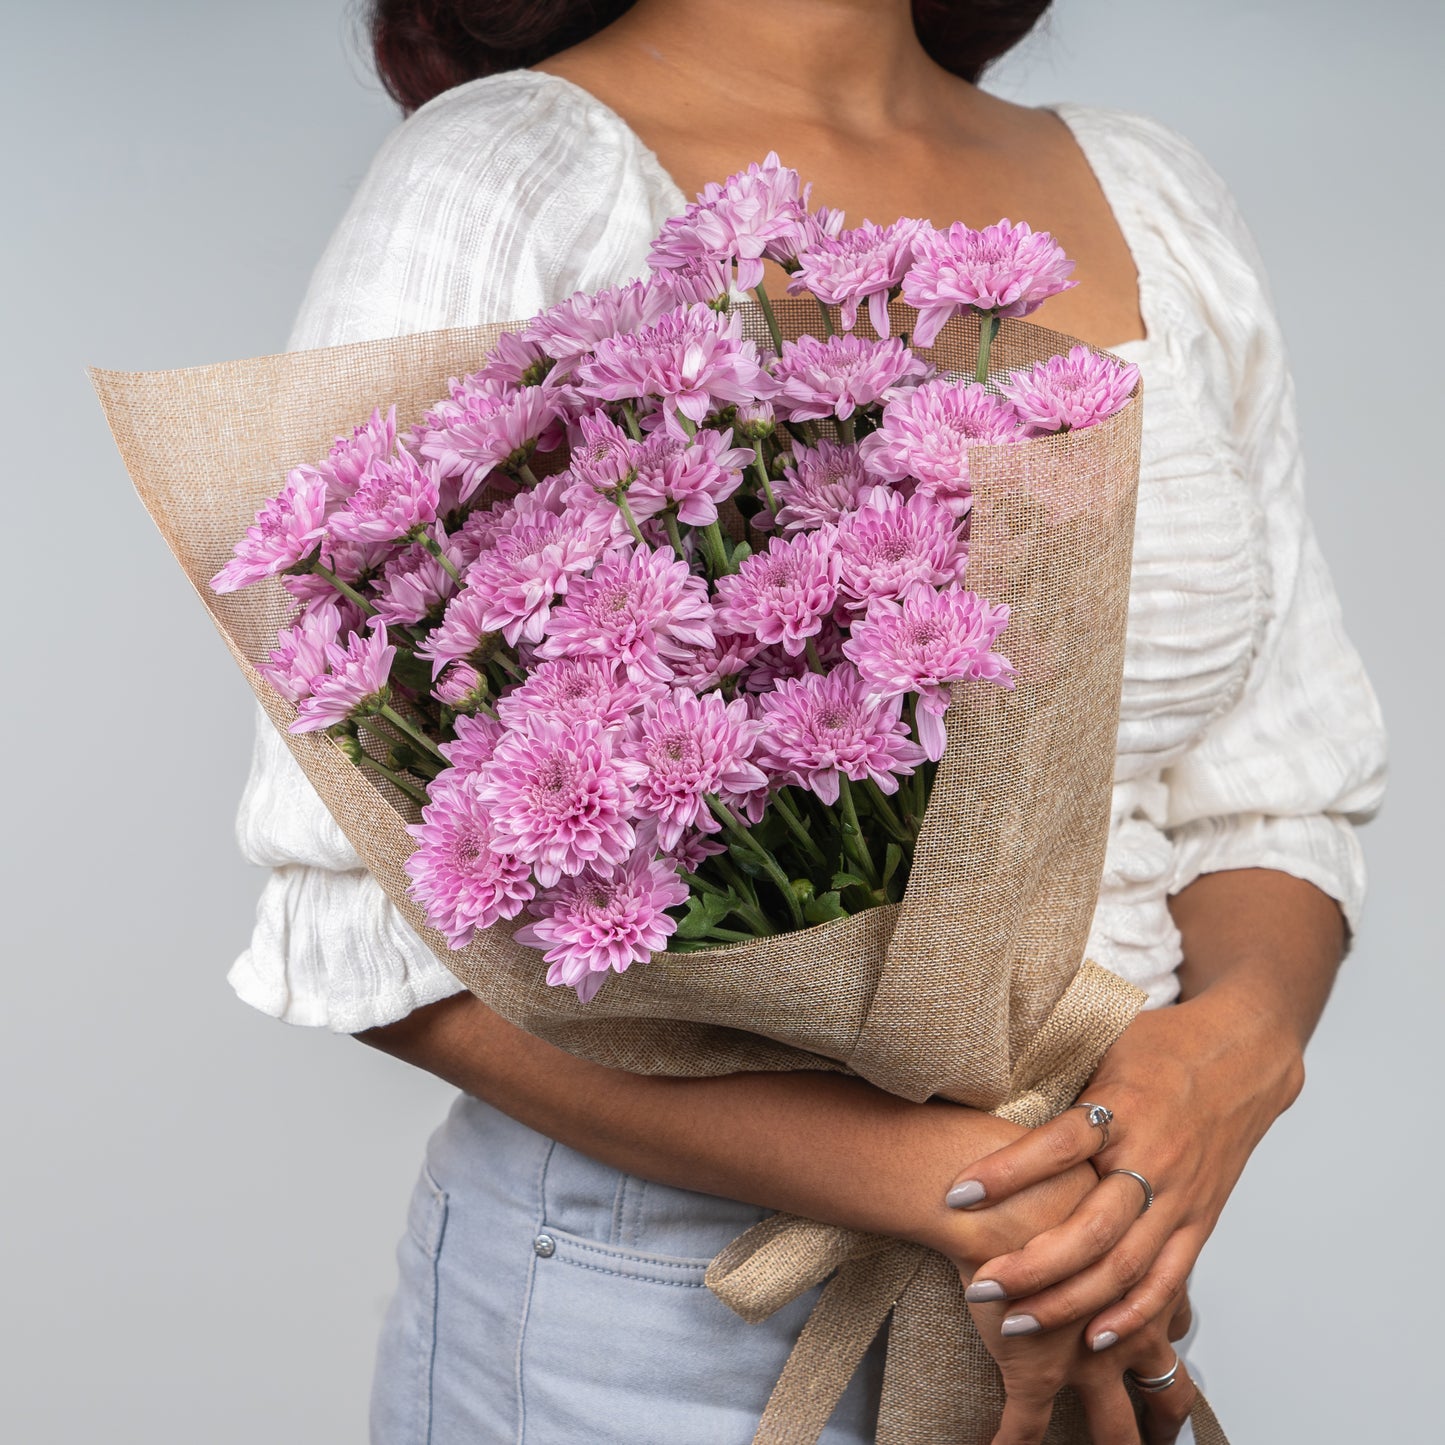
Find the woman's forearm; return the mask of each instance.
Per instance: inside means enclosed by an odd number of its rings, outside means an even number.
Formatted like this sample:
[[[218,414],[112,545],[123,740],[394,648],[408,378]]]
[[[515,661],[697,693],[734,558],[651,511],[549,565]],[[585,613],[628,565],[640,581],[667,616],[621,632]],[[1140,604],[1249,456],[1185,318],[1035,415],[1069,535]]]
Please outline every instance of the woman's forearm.
[[[989,1228],[945,1208],[943,1199],[960,1157],[978,1158],[1018,1135],[1018,1127],[971,1109],[942,1102],[911,1104],[853,1077],[817,1072],[731,1075],[703,1080],[640,1076],[590,1063],[515,1028],[469,994],[460,994],[358,1038],[436,1075],[543,1133],[623,1171],[667,1184],[730,1197],[855,1228],[918,1240],[967,1258],[971,1234]],[[1084,1184],[1065,1179],[1057,1197],[1040,1194],[1023,1209],[1015,1228],[1032,1227],[1032,1216],[1062,1214]],[[980,1236],[975,1251],[986,1255],[995,1241]]]
[[[1302,1056],[1327,1000],[1344,951],[1345,929],[1338,904],[1315,886],[1274,869],[1239,869],[1203,875],[1171,900],[1171,911],[1182,936],[1184,961],[1180,969],[1181,1001],[1190,1003],[1190,1013],[1228,1018],[1242,1042],[1271,1055],[1292,1056],[1295,1092],[1302,1081]]]

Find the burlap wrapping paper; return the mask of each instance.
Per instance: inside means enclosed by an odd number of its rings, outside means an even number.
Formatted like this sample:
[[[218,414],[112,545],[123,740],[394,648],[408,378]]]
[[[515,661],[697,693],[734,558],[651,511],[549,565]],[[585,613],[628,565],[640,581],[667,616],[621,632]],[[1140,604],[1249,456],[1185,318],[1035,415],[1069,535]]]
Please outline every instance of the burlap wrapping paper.
[[[290,467],[319,458],[375,406],[396,405],[400,422],[415,421],[454,376],[475,369],[504,327],[490,325],[164,373],[90,373],[133,483],[266,711],[357,852],[404,916],[469,990],[513,1023],[573,1053],[631,1072],[699,1077],[740,1071],[849,1070],[898,1095],[920,1101],[937,1095],[1034,1126],[1068,1105],[1145,999],[1140,991],[1083,959],[1108,833],[1139,461],[1142,397],[1100,426],[1019,447],[981,447],[970,454],[974,501],[968,586],[1014,609],[1002,644],[1019,670],[1016,690],[959,687],[948,717],[948,739],[904,902],[801,931],[698,953],[661,956],[608,983],[590,1005],[545,984],[539,953],[515,943],[505,924],[452,952],[406,892],[414,804],[350,763],[323,733],[289,734],[295,711],[256,671],[295,606],[278,582],[219,597],[206,585]],[[831,1275],[756,1433],[766,1445],[814,1443],[861,1355],[891,1313],[890,1339],[878,1440],[883,1445],[988,1445],[1003,1403],[1000,1376],[968,1318],[957,1273],[943,1257],[921,1247],[778,1215],[729,1245],[709,1271],[710,1287],[745,1319],[759,1320]],[[1067,351],[1074,339],[1006,320],[992,348],[995,374]],[[923,353],[943,370],[970,373],[977,353],[977,322],[958,319]],[[1076,1401],[1063,1397],[1047,1439],[1053,1445],[1086,1440]],[[810,300],[774,303],[785,335],[817,331],[817,312]],[[1194,1419],[1200,1445],[1225,1440],[1204,1404]],[[745,325],[762,342],[763,319],[749,307]]]

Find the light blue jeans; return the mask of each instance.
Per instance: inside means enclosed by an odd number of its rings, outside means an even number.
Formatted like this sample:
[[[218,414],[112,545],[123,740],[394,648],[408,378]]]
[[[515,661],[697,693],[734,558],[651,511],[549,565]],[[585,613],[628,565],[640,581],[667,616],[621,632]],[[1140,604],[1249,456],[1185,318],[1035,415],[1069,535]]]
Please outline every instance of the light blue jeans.
[[[704,1274],[712,1256],[768,1212],[742,1203],[653,1184],[601,1165],[462,1094],[431,1139],[398,1252],[400,1283],[383,1325],[372,1397],[372,1445],[748,1445],[772,1387],[817,1296],[813,1291],[761,1325],[746,1325],[705,1288]],[[869,1351],[822,1438],[826,1445],[867,1445],[874,1437],[885,1346],[880,1338]]]

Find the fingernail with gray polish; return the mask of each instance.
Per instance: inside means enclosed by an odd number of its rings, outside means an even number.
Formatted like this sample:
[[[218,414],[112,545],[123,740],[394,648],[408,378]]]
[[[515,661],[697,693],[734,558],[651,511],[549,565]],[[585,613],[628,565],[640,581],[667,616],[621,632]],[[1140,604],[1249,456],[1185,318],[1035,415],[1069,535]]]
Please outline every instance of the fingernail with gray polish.
[[[1038,1332],[1041,1328],[1039,1321],[1033,1316],[1025,1314],[1006,1316],[999,1330],[1004,1337],[1012,1337],[1032,1334]]]
[[[1006,1292],[999,1282],[992,1280],[982,1280],[971,1283],[965,1290],[965,1301],[973,1303],[995,1302],[1006,1298]]]
[[[1118,1336],[1115,1332],[1106,1330],[1094,1337],[1091,1348],[1095,1352],[1101,1352],[1118,1342]]]
[[[968,1180],[955,1185],[946,1195],[946,1205],[955,1208],[963,1208],[980,1202],[985,1196],[984,1186],[977,1180]]]

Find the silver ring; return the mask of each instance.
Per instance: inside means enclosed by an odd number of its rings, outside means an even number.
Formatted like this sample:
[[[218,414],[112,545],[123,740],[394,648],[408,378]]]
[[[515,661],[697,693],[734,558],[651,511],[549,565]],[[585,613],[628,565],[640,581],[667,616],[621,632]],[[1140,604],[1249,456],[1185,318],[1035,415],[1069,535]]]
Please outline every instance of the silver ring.
[[[1144,1393],[1157,1393],[1167,1389],[1174,1383],[1182,1361],[1176,1351],[1173,1363],[1167,1372],[1162,1375],[1154,1377],[1142,1377],[1131,1371],[1125,1371],[1129,1378],[1138,1390]]]
[[[1140,1185],[1144,1192],[1144,1202],[1139,1215],[1146,1213],[1153,1204],[1155,1197],[1154,1191],[1148,1180],[1141,1174],[1132,1170],[1120,1168],[1109,1170],[1103,1177],[1107,1178],[1116,1175],[1122,1175],[1132,1178]]]
[[[1079,1101],[1069,1107],[1087,1110],[1087,1122],[1091,1127],[1099,1130],[1102,1137],[1094,1153],[1098,1154],[1108,1147],[1110,1135],[1110,1125],[1114,1117],[1113,1112],[1105,1106],[1085,1101]]]

